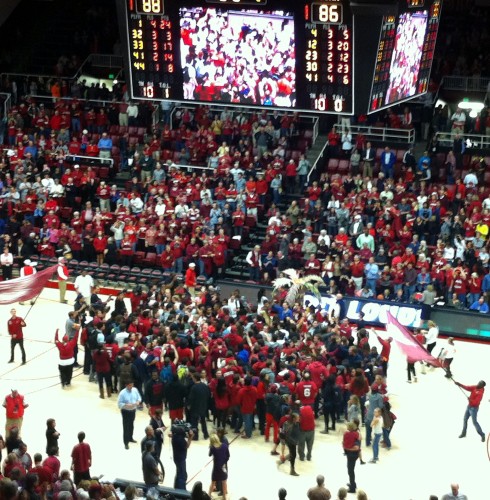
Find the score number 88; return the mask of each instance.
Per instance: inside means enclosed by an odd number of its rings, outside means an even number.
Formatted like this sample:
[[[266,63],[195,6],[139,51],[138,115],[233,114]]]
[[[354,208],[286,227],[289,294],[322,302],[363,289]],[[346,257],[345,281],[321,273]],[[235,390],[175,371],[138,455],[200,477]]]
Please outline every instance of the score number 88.
[[[138,5],[139,8],[136,10],[145,14],[163,14],[163,0],[139,0]]]

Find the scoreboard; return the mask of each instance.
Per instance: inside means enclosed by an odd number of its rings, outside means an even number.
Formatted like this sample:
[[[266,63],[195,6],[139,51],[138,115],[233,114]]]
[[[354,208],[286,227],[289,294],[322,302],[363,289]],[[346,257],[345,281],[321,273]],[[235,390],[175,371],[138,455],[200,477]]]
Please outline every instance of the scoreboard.
[[[129,91],[133,99],[163,100],[203,103],[216,102],[247,107],[263,107],[337,114],[354,114],[354,21],[349,0],[179,0],[117,0],[123,38],[126,46]]]
[[[382,22],[369,105],[369,113],[383,109],[412,98],[427,91],[434,54],[442,4],[442,0],[404,0],[398,16],[384,16]]]

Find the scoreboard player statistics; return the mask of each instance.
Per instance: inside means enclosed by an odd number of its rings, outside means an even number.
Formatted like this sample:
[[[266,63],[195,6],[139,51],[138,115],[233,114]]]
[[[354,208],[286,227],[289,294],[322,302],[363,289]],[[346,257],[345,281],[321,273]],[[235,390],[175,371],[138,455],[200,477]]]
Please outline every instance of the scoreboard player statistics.
[[[349,0],[310,1],[278,0],[190,0],[177,2],[169,0],[118,0],[118,6],[127,53],[130,94],[134,99],[163,100],[203,103],[213,102],[248,107],[262,107],[339,114],[354,114],[354,24]]]

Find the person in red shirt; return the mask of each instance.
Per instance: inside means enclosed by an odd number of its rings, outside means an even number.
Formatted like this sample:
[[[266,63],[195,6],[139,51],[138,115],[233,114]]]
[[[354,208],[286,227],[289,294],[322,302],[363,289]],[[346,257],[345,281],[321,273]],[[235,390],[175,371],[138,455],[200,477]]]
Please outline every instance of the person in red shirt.
[[[193,297],[195,296],[196,277],[196,273],[195,269],[196,265],[194,262],[191,262],[186,272],[185,277],[185,286],[190,295]]]
[[[482,430],[477,420],[478,410],[484,394],[486,383],[482,380],[475,386],[466,386],[454,380],[455,384],[465,390],[470,392],[468,399],[468,405],[464,417],[463,430],[459,438],[463,438],[466,437],[467,427],[467,423],[470,416],[477,432],[480,435],[482,442],[485,442],[485,434]]]
[[[315,417],[312,407],[307,405],[301,407],[299,412],[300,416],[300,434],[298,444],[298,452],[300,460],[304,462],[305,454],[305,443],[307,448],[306,458],[309,462],[311,460],[313,443],[315,434]]]
[[[58,366],[60,374],[61,386],[63,387],[71,385],[72,374],[75,361],[75,357],[74,355],[78,340],[78,330],[70,341],[68,335],[64,335],[62,341],[59,341],[58,334],[58,328],[55,334],[55,344],[59,352],[59,359]]]
[[[86,436],[84,432],[78,432],[78,444],[74,446],[71,454],[72,460],[72,469],[74,472],[74,484],[78,485],[80,481],[84,479],[89,480],[91,479],[90,473],[90,469],[92,458],[90,445],[84,442]]]
[[[244,424],[245,432],[241,437],[245,439],[250,439],[252,434],[253,420],[255,408],[257,400],[257,391],[256,387],[252,386],[252,377],[246,376],[244,382],[244,386],[238,392],[237,399]]]
[[[29,405],[25,403],[24,396],[18,393],[17,389],[11,389],[11,394],[7,395],[4,400],[3,405],[6,411],[5,437],[8,438],[12,429],[16,428],[20,436],[22,427],[24,411]]]
[[[377,338],[380,343],[382,347],[380,356],[383,370],[383,374],[386,378],[387,374],[387,369],[390,355],[391,351],[391,343],[393,339],[392,337],[389,337],[385,340],[380,337],[376,334]],[[374,329],[372,333],[375,333]]]
[[[313,407],[316,397],[318,393],[318,388],[316,384],[311,380],[311,375],[309,371],[305,371],[303,374],[303,379],[298,384],[296,388],[296,395],[302,406],[309,405]]]
[[[347,425],[347,430],[343,436],[343,441],[342,445],[347,459],[347,466],[349,478],[349,492],[354,493],[356,492],[355,467],[356,462],[360,455],[360,449],[361,437],[354,422],[349,422]]]
[[[10,309],[11,317],[8,321],[8,331],[11,336],[11,355],[9,363],[14,363],[14,350],[16,345],[18,344],[20,348],[22,356],[22,365],[26,364],[26,355],[24,347],[23,338],[23,332],[22,328],[27,326],[24,320],[16,315],[16,309]]]
[[[104,263],[104,258],[107,247],[108,239],[104,235],[102,231],[98,231],[97,237],[93,241],[92,243],[94,247],[96,253],[97,259],[97,263],[99,266]]]

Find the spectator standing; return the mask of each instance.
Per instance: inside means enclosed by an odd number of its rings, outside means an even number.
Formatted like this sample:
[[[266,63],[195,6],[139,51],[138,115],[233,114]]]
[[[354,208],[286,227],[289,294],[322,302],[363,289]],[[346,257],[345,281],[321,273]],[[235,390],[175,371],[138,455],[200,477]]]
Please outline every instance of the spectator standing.
[[[154,440],[147,440],[144,445],[145,447],[144,451],[142,455],[142,465],[144,481],[146,486],[150,488],[158,486],[159,481],[163,479],[160,471],[158,468],[158,463],[153,454],[154,452]]]
[[[185,285],[187,290],[193,299],[195,296],[195,289],[197,277],[196,279],[196,273],[195,269],[196,265],[194,262],[190,262],[185,274]]]
[[[289,418],[284,424],[282,430],[285,436],[285,440],[288,447],[289,452],[290,470],[290,475],[295,476],[300,476],[295,470],[295,463],[297,452],[297,447],[299,440],[300,431],[299,422],[299,415],[296,413],[292,413]]]
[[[123,423],[123,441],[126,449],[129,449],[129,442],[134,443],[136,442],[133,437],[135,416],[136,410],[141,403],[141,399],[139,391],[134,386],[133,381],[128,381],[124,389],[120,391],[118,398],[118,406],[121,412]]]
[[[58,449],[58,442],[60,434],[56,429],[56,422],[54,418],[49,418],[46,423],[46,453],[49,454],[52,449]]]
[[[91,292],[94,285],[94,281],[92,277],[88,274],[86,269],[83,269],[81,275],[77,276],[75,280],[74,285],[76,292],[84,297],[87,304],[90,304],[91,298]]]
[[[10,435],[11,429],[15,427],[20,435],[23,422],[24,411],[29,405],[25,403],[24,396],[18,393],[17,389],[12,389],[10,394],[5,397],[3,404],[3,406],[6,410],[5,438],[7,439]]]
[[[429,328],[426,334],[426,347],[428,352],[431,353],[436,345],[438,336],[439,334],[439,329],[435,322],[429,319],[428,324]]]
[[[382,154],[380,159],[382,172],[383,172],[386,178],[394,178],[394,167],[396,160],[396,155],[392,152],[388,146],[384,150]]]
[[[196,374],[194,377],[194,383],[190,389],[187,400],[188,410],[188,417],[194,431],[195,429],[194,440],[198,440],[198,424],[201,423],[204,440],[209,438],[206,421],[207,414],[209,409],[210,391],[208,385],[204,384],[200,374]]]
[[[210,438],[209,454],[213,459],[213,467],[211,479],[211,484],[209,490],[209,495],[211,496],[218,482],[221,482],[223,500],[226,500],[228,492],[227,487],[228,469],[227,464],[230,457],[228,441],[220,441],[219,437],[215,434],[212,434]]]
[[[374,435],[373,444],[372,449],[373,447],[373,457],[369,463],[376,463],[379,459],[379,444],[381,440],[383,433],[383,420],[381,414],[381,410],[379,407],[374,410],[373,418],[370,424],[372,430]],[[366,418],[366,427],[368,424]]]
[[[8,280],[12,279],[13,255],[10,251],[8,245],[4,245],[3,253],[0,256],[0,264],[2,268],[2,272],[3,280]]]
[[[444,370],[446,371],[445,378],[451,378],[452,376],[451,369],[450,369],[456,350],[454,343],[454,337],[449,337],[445,346],[442,347],[438,357]]]
[[[75,332],[74,337],[70,340],[67,334],[63,335],[62,341],[59,341],[58,334],[59,332],[57,328],[55,335],[55,344],[59,352],[59,358],[58,365],[62,389],[66,386],[70,386],[75,362],[75,349],[78,339],[78,331]]]
[[[106,385],[107,397],[111,397],[112,393],[111,366],[112,363],[111,356],[103,344],[98,344],[98,348],[92,352],[92,356],[94,367],[96,373],[99,386],[99,396],[101,399],[105,399],[104,392],[104,380]]]
[[[22,278],[33,275],[37,273],[36,266],[37,266],[37,262],[33,262],[29,259],[25,259],[27,260],[24,260],[24,265],[20,270],[20,277]],[[32,305],[36,302],[33,298],[30,302],[31,306]],[[25,304],[23,302],[19,302],[20,306]]]
[[[252,377],[246,376],[244,381],[244,385],[238,392],[237,399],[244,424],[244,433],[241,438],[247,439],[251,439],[253,424],[254,414],[258,397],[257,388],[252,385]]]
[[[21,351],[22,357],[22,365],[26,364],[26,355],[24,347],[23,328],[27,326],[24,320],[16,315],[16,309],[12,308],[10,312],[11,317],[8,321],[8,331],[11,338],[11,355],[9,363],[14,363],[14,354],[15,346],[19,345]]]
[[[67,286],[67,282],[69,275],[69,271],[66,265],[66,261],[64,257],[59,257],[58,260],[57,270],[58,282],[60,301],[60,303],[68,303],[65,299],[66,290]]]
[[[132,101],[130,101],[128,105],[126,110],[128,123],[129,127],[138,125],[137,120],[139,112],[139,109],[137,104]]]
[[[344,452],[347,458],[347,466],[349,478],[349,493],[355,493],[357,487],[355,477],[355,466],[356,462],[359,457],[361,438],[355,423],[349,422],[347,425],[347,430],[343,436],[343,446]]]
[[[112,140],[108,135],[107,132],[103,132],[102,135],[99,140],[97,145],[99,149],[99,158],[106,159],[110,159],[111,157],[111,153],[113,145]]]
[[[312,451],[315,435],[315,413],[310,405],[300,407],[299,419],[300,435],[299,433],[298,449],[299,459],[304,462],[305,456],[305,443],[307,448],[306,458],[309,462],[312,457]]]
[[[92,458],[90,445],[84,442],[86,436],[84,432],[82,431],[78,433],[78,444],[73,447],[71,455],[72,461],[71,469],[72,469],[74,476],[74,482],[77,486],[82,479],[91,480],[90,472],[90,468],[92,464]]]
[[[257,282],[260,280],[260,275],[262,263],[260,252],[260,245],[255,245],[253,249],[249,251],[246,257],[246,261],[249,266],[250,280]]]
[[[477,420],[477,416],[480,404],[484,394],[486,383],[481,379],[476,386],[467,386],[455,381],[456,385],[471,393],[469,394],[468,401],[468,405],[464,417],[463,430],[459,438],[463,438],[466,437],[467,427],[467,423],[470,416],[477,432],[480,435],[482,442],[485,442],[485,435],[482,430],[480,425]]]

